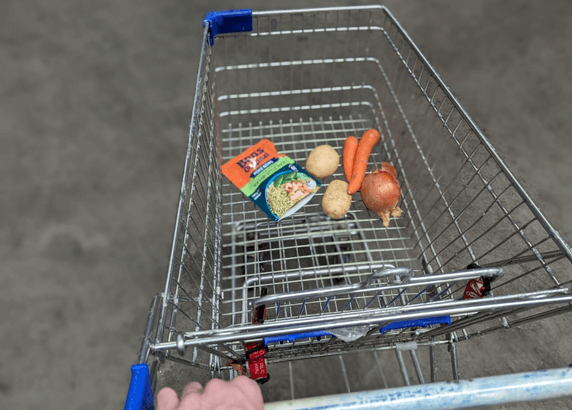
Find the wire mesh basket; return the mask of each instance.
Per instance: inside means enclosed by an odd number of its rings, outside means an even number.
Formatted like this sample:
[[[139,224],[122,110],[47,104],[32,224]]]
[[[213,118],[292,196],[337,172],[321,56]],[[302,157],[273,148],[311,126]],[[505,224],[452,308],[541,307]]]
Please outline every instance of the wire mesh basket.
[[[477,126],[388,10],[370,6],[252,13],[240,11],[226,15],[226,21],[206,19],[188,148],[165,288],[154,300],[138,362],[151,362],[151,378],[155,381],[164,361],[193,367],[195,378],[233,378],[236,374],[236,365],[248,362],[247,342],[263,347],[267,364],[287,363],[291,372],[293,360],[339,356],[349,390],[343,355],[355,352],[395,351],[406,385],[412,368],[419,382],[460,379],[456,344],[469,338],[570,311],[571,250],[541,212]],[[368,173],[387,161],[396,166],[402,191],[402,216],[392,220],[388,229],[355,195],[349,212],[342,220],[329,219],[321,209],[324,187],[298,213],[274,223],[221,174],[221,165],[265,137],[280,151],[302,165],[314,147],[328,143],[341,154],[346,137],[359,136],[372,127],[381,133],[381,142],[374,147],[368,163]],[[486,285],[486,297],[474,299],[462,298],[470,280]],[[437,349],[447,349],[448,371],[438,374]],[[420,364],[417,348],[427,349],[427,364]],[[323,185],[344,177],[341,166]],[[383,379],[383,387],[387,387],[378,355],[374,355]],[[412,364],[405,364],[402,351],[409,351]]]

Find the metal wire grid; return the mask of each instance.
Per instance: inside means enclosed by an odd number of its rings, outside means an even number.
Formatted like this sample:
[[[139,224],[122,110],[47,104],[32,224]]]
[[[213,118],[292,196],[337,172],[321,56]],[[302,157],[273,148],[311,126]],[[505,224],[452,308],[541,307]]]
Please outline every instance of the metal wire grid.
[[[164,289],[158,302],[154,302],[140,355],[140,361],[145,361],[151,344],[177,341],[180,329],[195,331],[219,328],[220,288],[219,282],[221,251],[220,245],[221,231],[221,194],[220,147],[216,139],[215,85],[211,69],[211,50],[206,29],[204,36],[191,124],[189,142],[185,158],[184,171],[169,264]],[[165,356],[174,361],[195,366],[207,370],[217,369],[219,360],[208,347],[198,346],[184,357],[167,353],[155,357],[151,371],[152,376]],[[154,332],[149,329],[154,327]]]
[[[269,365],[269,372],[289,384],[286,392],[275,393],[271,385],[262,385],[263,392],[268,401],[303,398],[308,395],[307,391],[304,387],[308,385],[315,385],[314,380],[317,374],[328,374],[328,385],[317,386],[313,394],[319,396],[344,392],[360,391],[420,384],[427,382],[431,379],[432,373],[430,369],[422,364],[430,361],[430,351],[426,348],[420,348],[418,356],[414,350],[393,350],[362,351],[328,357],[316,357],[298,368],[298,362],[273,363]],[[451,369],[440,366],[439,372],[452,374]],[[312,367],[312,372],[302,371]],[[289,397],[284,397],[284,393],[289,394]],[[449,356],[448,352],[444,355]]]
[[[223,279],[224,296],[223,304],[231,304],[232,324],[247,324],[251,322],[249,301],[260,295],[262,287],[271,286],[270,293],[284,293],[345,283],[349,284],[363,281],[373,268],[380,268],[384,263],[403,265],[419,270],[421,267],[416,258],[409,255],[409,235],[404,234],[397,220],[390,229],[382,229],[381,221],[357,202],[352,205],[352,210],[345,220],[337,222],[325,217],[321,210],[321,201],[324,189],[297,214],[279,224],[271,223],[242,194],[236,195],[236,190],[229,183],[223,184],[224,194],[223,214],[229,216],[229,231],[223,239],[224,258],[222,267],[229,270],[229,283]],[[255,140],[265,135],[274,141],[278,150],[301,162],[312,148],[326,142],[339,149],[346,137],[348,126],[358,135],[367,129],[365,119],[354,120],[337,120],[320,121],[283,124],[256,127],[261,134],[253,136],[253,125],[248,126],[249,139]],[[367,303],[365,299],[348,297],[340,296],[327,301],[278,306],[273,314],[275,319],[297,316],[363,308]],[[231,157],[237,149],[234,134],[242,134],[245,130],[223,130],[223,143]],[[310,129],[303,141],[296,142],[305,126]],[[341,171],[330,178],[341,178]],[[380,154],[376,153],[372,157],[379,161]]]
[[[185,330],[188,338],[207,329],[244,324],[244,310],[238,302],[240,268],[253,278],[265,263],[274,273],[276,267],[287,273],[293,264],[306,259],[333,270],[345,258],[367,255],[358,245],[386,242],[389,247],[372,247],[379,261],[398,261],[411,267],[416,274],[460,270],[470,262],[506,268],[504,280],[494,284],[494,293],[503,294],[549,288],[570,283],[569,269],[570,249],[548,223],[500,158],[393,18],[383,9],[362,9],[357,10],[315,11],[301,16],[301,28],[296,28],[297,13],[263,14],[255,17],[255,31],[249,35],[230,36],[217,40],[224,51],[217,57],[222,61],[234,52],[235,63],[213,64],[211,50],[205,39],[192,125],[173,253],[168,276],[158,329],[170,314],[167,342],[162,345],[162,331],[157,332],[155,352],[166,351],[172,345],[175,330]],[[320,141],[339,144],[352,132],[357,135],[372,126],[383,129],[382,149],[372,155],[372,164],[387,158],[397,166],[404,193],[404,217],[382,235],[364,209],[356,206],[352,213],[372,236],[356,241],[347,225],[341,239],[329,223],[319,219],[319,196],[296,215],[290,237],[281,235],[285,228],[270,229],[250,203],[221,183],[216,151],[221,148],[223,158],[229,158],[266,135],[276,143],[279,150],[299,161]],[[489,332],[499,327],[492,320],[503,317],[503,326],[511,326],[505,316],[523,309],[508,308],[494,314],[484,313],[468,317],[450,329],[434,329],[433,337],[470,324],[487,324]],[[193,346],[192,359],[179,359],[211,370],[220,364],[209,355],[209,365],[197,360],[197,346],[212,353],[214,348],[188,342]],[[225,285],[224,302],[221,308],[218,273],[224,268],[233,271],[230,285]],[[312,47],[295,44],[296,36],[317,37],[326,34],[335,36],[329,44],[311,40]],[[517,317],[515,324],[570,310],[566,306],[534,315]],[[280,309],[284,318],[293,318],[298,306],[290,305]],[[274,289],[287,293],[293,284],[272,282]],[[290,42],[290,49],[263,42],[267,39]],[[333,261],[316,249],[334,246]],[[225,243],[223,268],[220,264],[220,239]],[[222,148],[213,142],[216,134],[223,135]],[[335,83],[336,74],[344,74],[345,83]],[[228,127],[221,130],[220,119],[230,119]],[[269,254],[269,262],[259,257],[260,250]],[[363,279],[358,275],[346,275],[343,280]],[[316,226],[319,238],[306,233]],[[213,87],[212,72],[216,72],[218,88]],[[223,344],[222,348],[237,356],[237,351]],[[248,298],[252,300],[261,287],[254,288]],[[339,248],[349,240],[350,250]],[[326,278],[333,284],[337,276]]]

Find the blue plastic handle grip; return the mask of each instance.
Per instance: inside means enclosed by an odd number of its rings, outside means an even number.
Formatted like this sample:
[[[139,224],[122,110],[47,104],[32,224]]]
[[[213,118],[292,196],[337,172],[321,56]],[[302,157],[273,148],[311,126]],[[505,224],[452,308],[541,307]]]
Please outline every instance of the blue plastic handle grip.
[[[299,339],[303,339],[313,337],[332,336],[332,334],[326,331],[313,331],[311,332],[305,332],[287,335],[273,336],[264,338],[264,345],[266,346],[270,343],[282,342],[285,341],[292,342]]]
[[[445,324],[450,325],[451,321],[450,316],[440,316],[428,318],[411,320],[399,321],[391,323],[385,326],[380,329],[380,333],[384,333],[390,330],[399,329],[411,328],[416,327],[426,327],[430,325],[441,324]]]
[[[242,32],[248,32],[253,30],[252,9],[239,9],[241,10],[214,11],[207,13],[203,21],[203,28],[208,21],[210,31],[209,35],[210,45],[213,46],[215,37],[219,34]]]
[[[132,372],[131,380],[124,409],[127,410],[154,410],[153,394],[149,370],[147,364],[136,364],[131,367],[131,374]]]

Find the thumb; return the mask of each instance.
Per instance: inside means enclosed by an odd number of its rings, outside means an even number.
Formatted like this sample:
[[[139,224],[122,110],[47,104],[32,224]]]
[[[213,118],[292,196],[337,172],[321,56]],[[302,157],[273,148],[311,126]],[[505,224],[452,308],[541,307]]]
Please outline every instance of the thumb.
[[[166,387],[159,391],[157,396],[157,400],[158,410],[175,410],[179,403],[178,395],[173,389]]]

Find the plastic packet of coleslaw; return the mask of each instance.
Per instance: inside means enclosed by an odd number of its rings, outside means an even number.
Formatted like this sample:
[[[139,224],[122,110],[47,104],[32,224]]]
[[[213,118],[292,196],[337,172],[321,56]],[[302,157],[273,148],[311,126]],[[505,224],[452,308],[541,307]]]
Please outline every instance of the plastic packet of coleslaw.
[[[264,139],[221,166],[223,174],[248,197],[273,221],[278,221],[293,214],[310,201],[314,194],[321,186],[320,182],[313,177],[286,155],[278,153],[271,141]]]

